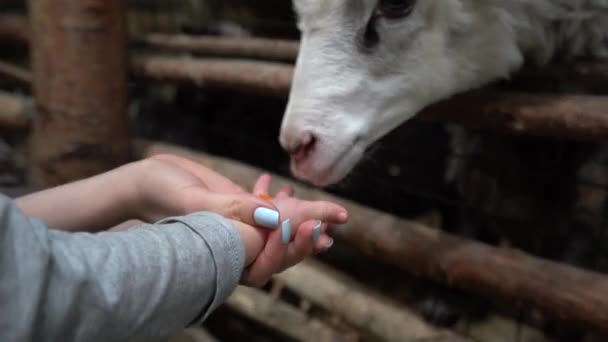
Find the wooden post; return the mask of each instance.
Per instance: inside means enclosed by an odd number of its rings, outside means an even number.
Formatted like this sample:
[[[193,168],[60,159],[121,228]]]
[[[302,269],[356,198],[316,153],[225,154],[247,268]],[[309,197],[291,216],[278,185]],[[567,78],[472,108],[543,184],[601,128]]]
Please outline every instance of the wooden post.
[[[85,0],[79,1],[57,0],[29,0],[32,29],[32,59],[34,90],[39,116],[34,125],[31,140],[31,182],[36,187],[50,186],[75,180],[105,171],[127,161],[130,155],[126,108],[127,60],[126,1],[116,0]]]
[[[12,94],[7,93],[0,91],[0,128],[12,130],[22,130],[28,128],[30,124],[30,116],[27,111],[32,109],[31,99]]]

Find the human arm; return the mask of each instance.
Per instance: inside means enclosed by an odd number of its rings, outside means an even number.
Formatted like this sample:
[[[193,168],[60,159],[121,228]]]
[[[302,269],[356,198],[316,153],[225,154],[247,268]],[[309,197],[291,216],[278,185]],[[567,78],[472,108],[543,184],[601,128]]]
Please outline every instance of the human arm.
[[[129,164],[105,173],[79,181],[35,193],[16,199],[15,203],[28,215],[41,218],[52,228],[73,231],[85,231],[94,232],[107,229],[133,219],[149,223],[155,222],[165,217],[183,215],[195,212],[206,211],[214,212],[232,220],[243,222],[251,226],[261,226],[270,229],[278,229],[283,220],[292,218],[292,210],[280,214],[273,202],[264,201],[254,194],[248,192],[228,179],[205,167],[187,159],[171,155],[159,155]],[[325,222],[345,223],[346,210],[339,206],[325,202],[309,202],[293,213],[303,217],[307,216]],[[257,215],[261,212],[268,215]],[[260,178],[267,179],[268,175]]]
[[[258,209],[270,209],[265,212],[271,214],[266,223],[278,228],[279,215],[273,205],[245,192],[226,178],[200,165],[195,166],[196,173],[179,165],[165,161],[159,156],[131,163],[99,175],[18,198],[15,202],[27,215],[43,219],[50,227],[63,230],[97,232],[134,219],[149,223],[155,222],[165,217],[183,215],[195,212],[208,211],[217,213],[225,217],[252,225],[260,225],[255,214]]]
[[[27,218],[4,197],[0,197],[0,312],[11,313],[0,317],[0,341],[32,340],[91,341],[144,341],[168,337],[192,323],[202,320],[227,297],[237,284],[244,266],[253,260],[247,260],[241,234],[229,221],[215,214],[205,213],[166,220],[158,224],[138,227],[125,232],[92,234],[82,233],[68,233],[49,229],[40,221]]]
[[[248,265],[241,281],[245,284],[255,286],[263,285],[272,275],[300,261],[312,252],[324,251],[331,246],[332,240],[323,233],[327,225],[345,223],[347,219],[347,211],[334,203],[305,201],[289,198],[290,191],[288,187],[279,192],[276,198],[281,200],[281,212],[276,211],[276,203],[265,201],[256,196],[267,191],[271,180],[267,174],[261,177],[252,195],[226,178],[190,160],[170,155],[159,155],[92,178],[21,198],[17,202],[27,214],[39,217],[52,224],[54,228],[70,229],[89,228],[102,229],[114,226],[124,221],[135,218],[148,222],[154,222],[164,217],[180,215],[201,211],[213,211],[231,220],[244,235],[243,240],[247,246],[248,256],[255,256],[254,262]],[[254,228],[260,226],[256,213],[260,208],[275,212],[274,221],[269,230],[263,232]],[[128,200],[111,200],[116,193],[123,191],[130,195],[122,197]],[[289,234],[284,234],[283,223],[289,219],[291,223]],[[283,235],[287,235],[287,241],[283,241]],[[57,202],[61,209],[54,207]],[[125,186],[115,186],[114,182]]]
[[[16,205],[29,216],[43,219],[49,227],[73,232],[78,231],[98,232],[112,227],[130,219],[138,218],[134,204],[137,199],[137,191],[135,175],[141,167],[136,163],[132,163],[115,169],[97,176],[26,195],[15,200]]]

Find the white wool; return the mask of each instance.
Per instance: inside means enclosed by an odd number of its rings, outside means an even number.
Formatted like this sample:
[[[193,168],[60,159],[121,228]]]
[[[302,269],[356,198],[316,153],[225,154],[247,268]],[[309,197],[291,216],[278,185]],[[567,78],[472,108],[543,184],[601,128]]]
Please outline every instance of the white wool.
[[[542,64],[554,58],[569,58],[581,56],[608,57],[608,0],[418,0],[411,16],[398,20],[378,19],[373,26],[379,37],[378,43],[368,51],[361,48],[361,39],[379,0],[294,0],[302,36],[302,44],[289,103],[282,128],[281,141],[285,147],[293,146],[305,132],[314,134],[318,146],[305,164],[294,170],[296,175],[322,185],[340,180],[357,163],[365,149],[376,140],[415,115],[428,105],[456,94],[508,76],[527,60]]]

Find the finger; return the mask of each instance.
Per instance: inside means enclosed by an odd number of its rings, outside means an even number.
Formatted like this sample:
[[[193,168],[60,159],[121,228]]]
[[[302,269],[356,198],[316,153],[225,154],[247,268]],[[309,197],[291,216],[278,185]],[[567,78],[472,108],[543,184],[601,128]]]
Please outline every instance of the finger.
[[[289,268],[302,261],[314,251],[317,240],[319,239],[322,228],[322,222],[313,220],[306,222],[299,226],[293,241],[288,247],[287,253],[284,262],[282,266],[282,270]]]
[[[314,248],[315,254],[325,253],[326,252],[333,247],[334,243],[334,239],[329,236],[329,235],[325,234],[321,234],[320,238],[319,239],[316,243]]]
[[[210,190],[218,192],[239,193],[245,192],[243,188],[233,182],[229,179],[210,169],[196,162],[178,156],[167,154],[161,154],[151,157],[154,159],[170,163],[186,170],[202,181]]]
[[[292,186],[288,185],[284,186],[275,196],[276,199],[283,199],[288,198],[294,196],[295,192],[294,188]]]
[[[189,208],[189,212],[203,211],[211,211],[233,220],[237,220],[250,225],[270,229],[279,229],[280,215],[274,204],[247,193],[239,194],[220,194],[208,192],[199,192],[195,193],[198,197],[194,200],[189,201],[189,203],[196,203],[197,208]]]
[[[252,286],[259,287],[263,286],[270,278],[274,274],[281,270],[288,247],[288,245],[283,242],[283,235],[291,235],[291,228],[290,221],[287,220],[282,223],[281,229],[271,233],[267,243],[264,248],[255,261],[248,269],[244,275],[242,281],[247,284]]]
[[[253,190],[253,194],[257,196],[268,195],[269,193],[269,189],[272,182],[272,178],[269,174],[264,174],[259,177],[254,186]]]
[[[327,251],[332,247],[334,243],[334,239],[328,233],[335,228],[333,227],[335,226],[324,223],[322,223],[319,229],[315,229],[313,232],[314,250],[315,254],[323,253]]]
[[[345,224],[348,220],[348,211],[342,206],[330,202],[320,201],[312,202],[303,203],[298,209],[299,217],[306,219],[304,220],[315,219],[326,223],[335,224]]]

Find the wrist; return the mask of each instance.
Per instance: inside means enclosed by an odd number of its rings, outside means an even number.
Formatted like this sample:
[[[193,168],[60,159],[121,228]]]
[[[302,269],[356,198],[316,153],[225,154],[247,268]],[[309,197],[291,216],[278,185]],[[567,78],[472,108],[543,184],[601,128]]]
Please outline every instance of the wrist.
[[[134,181],[137,179],[137,166],[133,164],[126,165],[99,175],[39,192],[17,199],[16,204],[29,216],[37,217],[45,221],[48,226],[58,229],[73,231],[85,231],[94,232],[107,229],[131,219],[135,218],[138,199]]]
[[[113,171],[113,176],[115,180],[111,182],[114,186],[118,187],[115,202],[117,207],[115,208],[116,212],[120,212],[124,222],[130,220],[140,220],[144,221],[143,209],[145,206],[143,202],[143,197],[140,190],[140,184],[145,177],[144,173],[145,167],[141,161],[137,161],[125,165]]]
[[[255,228],[236,220],[230,220],[236,228],[243,242],[245,249],[245,267],[250,266],[254,262],[265,246],[267,234],[263,230]]]
[[[163,219],[170,216],[175,216],[183,214],[176,202],[166,198],[171,196],[172,188],[173,184],[167,188],[167,178],[173,179],[171,173],[166,173],[166,165],[154,159],[148,158],[129,164],[126,178],[129,184],[124,195],[127,202],[127,207],[132,218],[148,223],[152,223]]]

